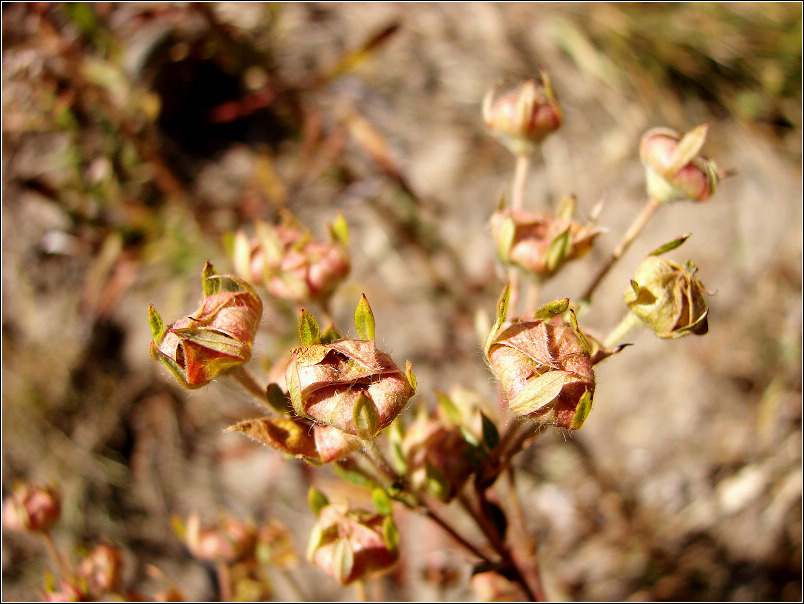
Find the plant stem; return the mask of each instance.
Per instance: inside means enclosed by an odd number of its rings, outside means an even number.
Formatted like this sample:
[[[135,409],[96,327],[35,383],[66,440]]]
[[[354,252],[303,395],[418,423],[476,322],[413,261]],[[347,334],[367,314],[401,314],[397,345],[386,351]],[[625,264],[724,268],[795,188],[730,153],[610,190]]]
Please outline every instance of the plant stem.
[[[73,580],[74,573],[59,551],[55,544],[49,531],[41,532],[42,536],[49,554],[53,559],[62,575],[69,580]]]
[[[604,348],[612,348],[620,342],[640,321],[633,312],[629,311],[618,324],[612,330],[605,339],[603,345]]]
[[[266,389],[260,386],[252,374],[241,365],[230,369],[226,374],[234,379],[263,406],[269,408],[273,413],[274,409],[267,401]]]
[[[614,250],[607,263],[602,267],[585,292],[582,296],[582,300],[586,302],[591,302],[592,295],[599,284],[616,262],[625,252],[642,230],[655,211],[660,207],[661,203],[654,198],[649,198],[641,211],[634,220],[627,231]]]
[[[525,187],[530,164],[530,155],[526,153],[518,153],[516,161],[515,173],[512,192],[512,210],[517,211],[524,209],[524,201]]]
[[[219,591],[220,601],[224,602],[228,602],[232,600],[231,585],[231,575],[229,567],[225,562],[217,562],[215,567]]]

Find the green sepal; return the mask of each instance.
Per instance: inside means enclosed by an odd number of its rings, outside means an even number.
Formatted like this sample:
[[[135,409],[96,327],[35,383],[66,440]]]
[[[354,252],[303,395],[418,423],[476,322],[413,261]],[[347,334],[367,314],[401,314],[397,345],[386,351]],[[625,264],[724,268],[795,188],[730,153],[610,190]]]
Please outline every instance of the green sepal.
[[[505,321],[507,316],[510,293],[510,283],[507,282],[498,300],[496,316],[494,323],[484,345],[484,351],[487,356],[491,346],[495,339],[500,328]]]
[[[482,439],[487,450],[492,451],[500,444],[500,435],[495,423],[481,411]]]
[[[153,342],[158,346],[162,341],[167,330],[167,329],[161,317],[152,304],[149,305],[148,314],[149,323],[151,328]]]
[[[189,327],[187,328],[173,329],[173,333],[179,337],[182,341],[193,343],[226,356],[243,361],[248,353],[248,348],[244,343],[237,340],[226,334],[208,329],[202,329]]]
[[[333,570],[337,581],[343,585],[346,584],[354,566],[354,554],[347,538],[338,538],[333,547],[332,558]]]
[[[310,487],[308,494],[308,504],[316,517],[320,515],[321,510],[329,504],[329,501],[325,494],[314,487]]]
[[[307,543],[307,559],[311,560],[316,551],[324,542],[324,530],[322,526],[317,524],[313,527],[313,531],[310,535],[310,539]]]
[[[309,346],[321,344],[321,337],[319,325],[315,318],[310,313],[303,309],[301,309],[299,317],[299,333],[300,341],[303,346]]]
[[[198,384],[189,384],[186,378],[186,372],[177,362],[158,349],[152,341],[150,348],[150,353],[153,359],[165,366],[179,383],[183,387],[187,389],[197,389],[207,384],[206,383]]]
[[[361,472],[350,469],[347,464],[351,463],[350,460],[343,460],[334,464],[333,467],[337,475],[347,481],[360,486],[373,487],[374,483]]]
[[[406,361],[406,377],[410,386],[415,392],[417,389],[417,379],[412,369],[412,365],[410,361]]]
[[[353,411],[353,419],[357,434],[361,439],[366,440],[372,439],[378,431],[379,423],[379,414],[373,401],[364,394],[360,393],[355,403]]]
[[[569,298],[561,298],[548,303],[536,310],[533,316],[533,320],[541,320],[546,321],[563,314],[568,310],[570,301]]]
[[[560,394],[569,373],[565,371],[551,370],[530,380],[509,405],[511,411],[520,415],[527,416],[550,404]]]
[[[372,499],[376,509],[379,514],[384,516],[388,516],[392,514],[392,507],[390,498],[384,489],[376,486],[372,491]]]
[[[202,272],[202,289],[204,296],[209,296],[214,295],[220,292],[222,287],[221,280],[213,278],[217,273],[213,265],[208,261],[207,261]]]
[[[691,235],[691,233],[687,233],[689,234],[682,235],[669,242],[665,243],[648,254],[648,256],[658,256],[675,249],[681,246]]]
[[[290,362],[289,367],[287,384],[289,392],[288,391],[292,406],[297,415],[302,417],[306,417],[306,415],[302,398],[300,377],[298,370],[298,365],[294,357]]]
[[[365,340],[374,340],[375,336],[375,323],[374,316],[365,294],[362,294],[361,298],[356,308],[354,315],[354,323],[357,330],[358,339]]]
[[[572,327],[575,333],[578,338],[581,345],[585,352],[591,355],[592,351],[592,345],[583,333],[578,324],[576,316],[574,310],[570,309],[568,313],[568,320]]]
[[[510,216],[506,216],[500,226],[497,239],[497,253],[500,261],[506,264],[510,262],[510,252],[514,242],[516,227],[514,220]]]
[[[546,268],[551,273],[561,266],[568,254],[570,249],[570,229],[568,226],[565,230],[552,240],[548,248],[546,258]]]
[[[587,390],[582,396],[576,407],[576,411],[569,429],[574,430],[580,429],[591,411],[592,405],[592,393]]]
[[[266,389],[266,400],[271,407],[282,414],[287,414],[292,408],[292,403],[291,403],[288,395],[284,393],[278,384],[274,383],[269,383]]]
[[[392,516],[387,515],[383,521],[382,530],[385,544],[389,551],[394,556],[396,556],[398,552],[399,542],[400,538],[398,530]]]
[[[333,242],[338,243],[345,247],[349,247],[349,231],[348,224],[342,213],[339,213],[329,228],[330,235]]]
[[[577,204],[577,197],[574,195],[566,195],[560,202],[555,214],[557,218],[570,219],[574,216]]]
[[[446,394],[436,389],[435,393],[438,405],[448,420],[457,425],[460,425],[462,421],[462,416],[458,408]]]
[[[330,324],[321,334],[320,339],[320,344],[327,345],[342,339],[342,338],[338,331]]]

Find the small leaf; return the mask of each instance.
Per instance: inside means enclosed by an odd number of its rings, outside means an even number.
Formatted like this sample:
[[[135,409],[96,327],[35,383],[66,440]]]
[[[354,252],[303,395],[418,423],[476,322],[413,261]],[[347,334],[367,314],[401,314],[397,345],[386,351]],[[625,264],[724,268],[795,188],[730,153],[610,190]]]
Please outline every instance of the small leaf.
[[[347,460],[343,460],[333,465],[336,474],[340,477],[347,481],[360,486],[373,486],[374,483],[363,474],[350,468],[351,461]]]
[[[348,584],[354,565],[354,555],[350,545],[348,539],[344,538],[339,538],[334,545],[332,553],[332,562],[334,575],[337,581],[343,585]]]
[[[320,339],[322,345],[327,345],[342,339],[342,338],[338,331],[334,327],[330,325],[321,333]]]
[[[364,394],[362,392],[355,403],[353,411],[353,419],[357,435],[364,440],[368,440],[374,437],[378,431],[379,421],[379,413],[373,401]]]
[[[166,328],[162,319],[152,304],[149,306],[148,313],[149,323],[151,328],[153,341],[157,346],[161,343],[166,331]]]
[[[648,256],[658,256],[675,249],[681,246],[691,235],[690,233],[680,236],[671,241],[664,244],[652,251]]]
[[[487,338],[484,347],[485,354],[488,355],[491,346],[500,328],[506,319],[510,294],[510,283],[507,282],[498,300],[497,311],[494,323],[488,337]]]
[[[585,352],[591,355],[592,351],[592,346],[589,341],[583,333],[579,327],[576,316],[574,310],[570,309],[568,315],[568,320],[572,327],[574,332],[578,338],[581,345]]]
[[[315,516],[318,517],[322,509],[328,505],[329,505],[329,501],[325,494],[314,487],[310,487],[308,494],[308,503]]]
[[[577,197],[574,195],[568,195],[563,198],[559,204],[555,214],[557,218],[570,219],[574,216],[577,204]]]
[[[266,389],[266,400],[271,407],[277,411],[284,414],[293,408],[289,398],[276,383],[269,383]]]
[[[531,379],[515,398],[510,403],[509,407],[515,413],[525,416],[533,413],[551,403],[562,391],[568,372],[553,370]]]
[[[388,515],[383,522],[382,528],[385,544],[392,556],[396,556],[398,551],[400,537],[398,530],[392,516]]]
[[[211,278],[217,274],[213,265],[208,261],[207,261],[202,272],[202,288],[204,296],[209,296],[214,295],[220,292],[222,287],[220,279]]]
[[[489,451],[493,450],[499,445],[500,439],[500,435],[495,423],[482,412],[480,412],[481,418],[483,443]]]
[[[552,240],[548,248],[546,258],[546,267],[551,273],[561,266],[568,254],[570,249],[570,230],[568,226],[564,231]]]
[[[359,340],[374,340],[375,336],[375,323],[374,316],[365,294],[363,294],[356,308],[354,316],[354,321],[357,331]]]
[[[516,232],[516,226],[513,220],[509,215],[503,221],[499,228],[497,239],[497,253],[500,261],[506,264],[510,262],[510,252],[513,245]]]
[[[410,386],[415,392],[417,389],[417,379],[415,375],[412,370],[412,365],[410,361],[406,361],[406,376]]]
[[[457,425],[461,425],[462,418],[461,414],[457,407],[447,395],[440,391],[436,390],[435,393],[438,404],[448,420]]]
[[[348,225],[342,213],[339,213],[334,221],[329,228],[330,234],[333,241],[338,243],[347,248],[349,244],[349,230]]]
[[[569,308],[570,298],[561,298],[563,299],[558,299],[544,305],[535,311],[533,316],[533,320],[540,320],[547,321],[566,312]]]
[[[315,318],[310,313],[303,309],[300,311],[299,322],[299,333],[300,341],[303,346],[310,346],[320,344],[321,338],[319,325]]]
[[[575,414],[572,421],[570,428],[572,430],[580,429],[591,411],[592,405],[592,394],[589,390],[585,391],[577,405]]]
[[[385,490],[379,487],[377,487],[372,490],[372,499],[376,509],[379,514],[384,516],[388,516],[392,514],[391,500]]]

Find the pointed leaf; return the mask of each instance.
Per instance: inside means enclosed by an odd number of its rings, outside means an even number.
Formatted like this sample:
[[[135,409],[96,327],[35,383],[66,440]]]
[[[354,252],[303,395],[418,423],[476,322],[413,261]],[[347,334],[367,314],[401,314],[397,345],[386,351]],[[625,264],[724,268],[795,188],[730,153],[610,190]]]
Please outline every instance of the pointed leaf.
[[[569,429],[574,430],[580,429],[591,411],[592,405],[592,393],[587,390],[582,396],[576,408],[576,411]]]
[[[564,261],[569,253],[570,245],[570,230],[568,226],[566,229],[551,241],[547,251],[546,260],[546,268],[551,272],[555,271]]]
[[[558,299],[544,305],[535,311],[533,316],[533,320],[542,320],[547,321],[566,312],[569,308],[570,298],[561,298],[563,299]]]
[[[334,222],[330,225],[329,229],[333,242],[339,243],[343,246],[348,248],[349,244],[349,231],[348,224],[342,213],[339,213]]]
[[[321,338],[319,325],[315,318],[310,313],[303,309],[300,311],[299,322],[299,335],[302,346],[310,346],[320,344]]]
[[[276,383],[269,383],[266,389],[266,400],[271,407],[277,411],[284,414],[288,413],[293,408],[289,398]]]
[[[412,370],[412,365],[410,361],[406,361],[406,376],[410,386],[415,392],[417,389],[417,379],[415,375]]]
[[[177,335],[182,341],[193,343],[226,356],[238,359],[245,359],[245,356],[248,352],[248,346],[226,334],[208,329],[186,328],[173,329],[173,333]]]
[[[392,516],[387,515],[383,522],[383,526],[382,527],[385,544],[389,551],[395,557],[398,551],[400,537],[398,530]]]
[[[374,316],[365,294],[363,294],[356,308],[354,316],[354,321],[358,335],[358,339],[365,340],[374,340],[375,336],[375,323]]]
[[[155,309],[153,304],[149,305],[148,314],[149,323],[151,328],[153,342],[157,345],[161,344],[163,338],[166,331],[166,327],[161,317]]]
[[[489,350],[500,328],[506,319],[510,294],[510,283],[506,283],[498,301],[496,317],[493,325],[484,345],[484,351],[487,356],[489,351]]]
[[[682,235],[669,242],[665,243],[648,254],[650,256],[658,256],[675,249],[681,246],[691,235],[691,233],[687,233],[689,234]]]
[[[333,548],[332,555],[333,572],[337,581],[343,585],[348,583],[354,564],[354,555],[350,545],[348,539],[344,538],[339,538],[335,543]]]
[[[212,279],[217,273],[213,265],[208,261],[207,261],[202,272],[202,288],[204,296],[210,296],[219,293],[221,290],[221,283],[219,279]]]
[[[497,253],[501,262],[506,263],[510,263],[510,252],[514,242],[516,226],[513,220],[509,215],[503,221],[499,228],[497,236]]]
[[[520,415],[529,415],[548,405],[560,394],[569,372],[553,370],[531,379],[515,398],[510,402],[509,406],[512,411]]]
[[[306,416],[301,391],[300,377],[299,375],[298,366],[295,357],[290,362],[288,370],[288,375],[287,386],[288,386],[291,403],[297,415],[304,417]]]
[[[592,350],[592,346],[589,341],[583,333],[579,327],[576,316],[574,310],[570,309],[568,315],[568,319],[575,333],[579,340],[581,345],[586,353],[591,354]]]
[[[457,425],[461,424],[462,417],[460,412],[457,407],[447,395],[440,391],[436,390],[435,394],[437,398],[438,405],[448,420]]]
[[[679,142],[669,162],[667,172],[670,176],[675,174],[694,159],[704,144],[707,134],[708,128],[708,124],[702,124],[686,133]]]
[[[374,483],[370,480],[362,473],[352,469],[349,460],[344,460],[333,465],[336,474],[340,477],[347,481],[360,486],[373,486]]]
[[[577,197],[574,195],[566,195],[561,201],[556,211],[556,217],[570,220],[574,215],[577,204]]]
[[[342,338],[338,331],[334,327],[330,325],[321,333],[320,339],[322,345],[327,345],[342,339]]]
[[[318,517],[322,509],[328,505],[329,505],[329,501],[325,494],[314,487],[310,487],[308,494],[308,503],[315,516]]]
[[[368,440],[374,437],[378,431],[379,421],[379,413],[373,401],[364,394],[362,392],[358,397],[353,410],[353,419],[357,435],[364,440]]]
[[[392,510],[391,501],[384,489],[377,487],[372,490],[372,499],[376,509],[379,514],[384,516],[388,516],[392,514]]]
[[[480,413],[481,417],[482,433],[483,442],[487,449],[490,451],[494,450],[499,444],[500,440],[500,435],[495,423],[481,411]]]

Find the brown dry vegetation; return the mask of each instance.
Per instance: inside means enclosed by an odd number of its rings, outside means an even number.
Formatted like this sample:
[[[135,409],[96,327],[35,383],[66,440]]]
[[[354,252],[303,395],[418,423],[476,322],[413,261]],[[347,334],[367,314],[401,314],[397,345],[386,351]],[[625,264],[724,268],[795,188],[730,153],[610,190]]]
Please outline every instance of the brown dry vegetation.
[[[159,585],[145,575],[146,564],[158,566],[192,600],[216,597],[210,577],[170,530],[170,517],[198,510],[210,519],[222,510],[261,521],[274,517],[290,527],[302,552],[313,520],[304,500],[311,481],[334,498],[366,499],[357,487],[347,493],[326,468],[315,473],[222,428],[259,412],[226,379],[193,393],[180,390],[148,356],[147,306],[153,302],[168,322],[196,307],[204,259],[229,270],[224,234],[287,207],[318,233],[340,211],[351,226],[353,272],[334,300],[334,314],[344,327],[362,291],[376,314],[378,340],[397,360],[412,360],[423,398],[458,385],[492,401],[496,397],[474,328],[477,310],[491,314],[502,283],[486,221],[514,173],[512,157],[482,127],[479,105],[485,91],[500,78],[532,77],[546,67],[564,110],[565,126],[546,141],[528,182],[528,206],[547,208],[566,193],[577,193],[581,216],[605,196],[600,223],[608,229],[592,253],[546,284],[541,298],[577,297],[644,201],[644,182],[636,151],[641,132],[660,124],[683,130],[708,121],[707,155],[734,172],[706,204],[679,203],[664,209],[603,283],[581,326],[604,333],[623,316],[621,296],[635,266],[648,251],[684,232],[694,234],[672,257],[694,260],[712,296],[709,335],[668,342],[634,331],[630,348],[598,366],[595,409],[578,433],[545,432],[518,460],[518,493],[550,598],[580,600],[801,600],[801,5],[797,3],[697,4],[468,3],[432,4],[29,4],[3,3],[2,387],[4,496],[15,478],[58,483],[66,505],[55,539],[66,547],[107,540],[127,550],[127,584],[151,594]],[[420,516],[401,515],[402,564],[369,588],[369,595],[399,600],[472,599],[464,556]],[[3,598],[36,598],[48,563],[40,543],[28,536],[3,532]],[[296,309],[268,299],[254,365],[269,364],[295,341]],[[303,563],[289,570],[303,590],[299,595],[279,572],[274,576],[273,599],[350,600],[355,595]],[[457,570],[457,581],[440,590],[422,577],[442,557]]]

